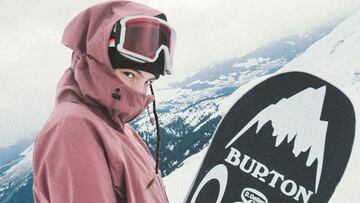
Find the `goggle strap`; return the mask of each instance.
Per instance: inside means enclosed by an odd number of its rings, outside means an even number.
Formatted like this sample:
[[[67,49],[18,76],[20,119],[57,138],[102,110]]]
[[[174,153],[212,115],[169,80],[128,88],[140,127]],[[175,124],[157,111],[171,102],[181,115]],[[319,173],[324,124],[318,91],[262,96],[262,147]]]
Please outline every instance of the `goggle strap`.
[[[144,63],[147,61],[144,61],[135,57],[132,56],[124,53],[119,53],[122,55],[125,57],[126,57],[137,62]]]
[[[121,29],[120,20],[116,23],[115,32],[115,43],[116,45],[120,43],[120,38],[117,36],[120,36],[121,32]]]

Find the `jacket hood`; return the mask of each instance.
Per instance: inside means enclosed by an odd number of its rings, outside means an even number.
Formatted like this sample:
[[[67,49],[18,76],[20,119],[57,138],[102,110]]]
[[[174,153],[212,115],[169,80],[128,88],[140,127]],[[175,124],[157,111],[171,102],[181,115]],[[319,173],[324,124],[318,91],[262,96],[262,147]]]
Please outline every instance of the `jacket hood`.
[[[110,1],[105,3],[97,4],[83,11],[79,14],[66,26],[62,39],[63,44],[73,50],[71,66],[65,73],[61,79],[58,85],[56,100],[56,104],[76,98],[81,100],[87,104],[101,108],[106,108],[106,111],[117,124],[122,125],[128,122],[140,114],[145,107],[154,100],[153,96],[139,93],[126,86],[116,75],[114,72],[108,56],[108,44],[111,31],[114,25],[120,18],[131,15],[145,15],[154,16],[162,13],[145,5],[133,2],[120,0],[118,1]]]

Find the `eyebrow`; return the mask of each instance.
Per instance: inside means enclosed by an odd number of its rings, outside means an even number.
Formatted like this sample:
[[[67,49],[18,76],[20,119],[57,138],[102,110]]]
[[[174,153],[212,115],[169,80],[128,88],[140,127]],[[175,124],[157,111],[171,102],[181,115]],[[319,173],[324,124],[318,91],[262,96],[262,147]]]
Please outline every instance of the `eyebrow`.
[[[130,69],[136,72],[141,75],[143,75],[140,71],[135,69]]]
[[[133,69],[131,69],[141,75],[143,75],[139,70]],[[148,79],[152,81],[154,81],[158,79],[155,77]]]

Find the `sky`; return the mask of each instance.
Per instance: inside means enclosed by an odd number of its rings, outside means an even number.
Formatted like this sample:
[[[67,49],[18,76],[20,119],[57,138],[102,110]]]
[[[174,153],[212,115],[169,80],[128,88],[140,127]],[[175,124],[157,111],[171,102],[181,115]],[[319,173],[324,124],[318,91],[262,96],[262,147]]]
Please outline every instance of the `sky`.
[[[170,24],[175,28],[177,35],[174,63],[174,74],[156,82],[155,87],[165,86],[170,82],[179,81],[214,63],[233,57],[241,56],[271,41],[290,35],[301,35],[312,28],[343,17],[349,16],[360,7],[360,0],[311,0],[271,0],[200,0],[185,1],[167,0],[135,0],[153,7],[166,13]],[[2,141],[0,147],[5,147],[21,138],[35,135],[39,131],[53,109],[57,83],[65,69],[69,67],[71,51],[60,43],[63,29],[71,19],[81,11],[92,5],[104,1],[66,0],[59,1],[51,0],[44,1],[22,0],[2,0],[0,10],[0,113],[0,137]]]

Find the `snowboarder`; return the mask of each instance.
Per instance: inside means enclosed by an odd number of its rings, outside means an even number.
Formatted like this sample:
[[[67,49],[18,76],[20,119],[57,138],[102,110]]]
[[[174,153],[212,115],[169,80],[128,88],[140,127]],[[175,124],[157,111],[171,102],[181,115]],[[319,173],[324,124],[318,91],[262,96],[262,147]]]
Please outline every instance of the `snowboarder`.
[[[33,157],[33,171],[34,175],[33,188],[34,201],[38,203],[93,202],[113,203],[117,202],[138,203],[159,203],[168,201],[159,170],[159,128],[155,106],[153,89],[151,83],[162,75],[171,74],[175,39],[174,31],[167,22],[166,15],[157,10],[142,4],[128,1],[111,1],[95,5],[85,10],[75,17],[66,27],[61,42],[72,50],[71,66],[64,73],[58,84],[55,105],[54,109],[36,138]],[[157,133],[157,153],[156,162],[147,147],[133,128],[128,123],[145,110],[152,101]],[[152,91],[152,95],[148,94],[148,89]]]

